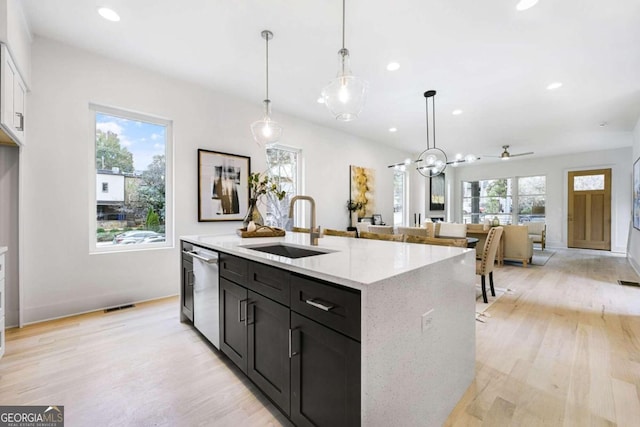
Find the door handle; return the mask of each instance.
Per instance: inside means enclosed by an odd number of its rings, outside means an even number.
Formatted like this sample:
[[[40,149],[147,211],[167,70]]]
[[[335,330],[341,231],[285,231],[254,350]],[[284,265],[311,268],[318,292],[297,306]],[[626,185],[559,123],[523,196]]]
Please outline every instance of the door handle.
[[[299,335],[300,331],[298,328],[289,329],[289,335],[288,339],[289,347],[289,359],[296,355],[300,355],[300,344]]]
[[[238,301],[238,322],[240,323],[245,322],[245,325],[247,320],[246,311],[247,303],[248,299],[242,299]],[[242,306],[244,302],[245,308],[245,316],[243,320],[242,316]]]

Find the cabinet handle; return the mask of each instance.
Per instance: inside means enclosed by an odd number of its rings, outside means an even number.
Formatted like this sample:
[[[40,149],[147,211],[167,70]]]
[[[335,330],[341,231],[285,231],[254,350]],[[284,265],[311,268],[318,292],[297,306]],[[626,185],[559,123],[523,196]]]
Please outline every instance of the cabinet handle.
[[[21,131],[25,130],[24,129],[24,116],[22,113],[18,112],[15,113],[15,114],[20,120],[20,125],[16,127],[16,130]]]
[[[243,299],[238,301],[238,322],[240,323],[245,322],[246,324],[246,304],[248,300],[249,299]],[[245,303],[245,317],[243,320],[242,315],[242,304]]]
[[[246,321],[247,325],[253,325],[255,322],[255,302],[248,302],[246,308],[247,306]]]
[[[293,335],[294,331],[299,331],[297,330],[299,329],[295,328],[293,329],[289,329],[288,341],[289,345],[289,358],[291,358],[296,355],[300,354],[299,349],[295,350],[294,349]]]
[[[312,306],[320,309],[327,312],[331,310],[335,307],[334,305],[330,305],[324,304],[313,299],[308,299],[304,302]]]

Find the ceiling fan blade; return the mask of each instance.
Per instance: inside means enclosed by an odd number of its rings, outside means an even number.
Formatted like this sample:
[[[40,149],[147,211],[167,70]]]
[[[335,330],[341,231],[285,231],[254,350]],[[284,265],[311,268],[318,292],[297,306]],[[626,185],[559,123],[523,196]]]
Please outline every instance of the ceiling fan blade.
[[[531,155],[535,153],[533,152],[524,152],[526,153],[510,154],[510,157],[516,157],[520,156]]]

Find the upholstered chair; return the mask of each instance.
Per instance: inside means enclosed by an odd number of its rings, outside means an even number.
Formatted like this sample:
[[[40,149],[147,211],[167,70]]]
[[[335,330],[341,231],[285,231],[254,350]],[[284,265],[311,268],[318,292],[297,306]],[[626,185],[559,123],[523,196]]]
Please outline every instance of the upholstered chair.
[[[397,227],[397,233],[400,234],[416,236],[420,236],[429,237],[429,229],[424,227]]]
[[[543,222],[530,222],[526,224],[528,230],[529,238],[530,236],[533,240],[534,245],[537,243],[541,245],[541,249],[544,250],[546,245],[546,224]]]
[[[523,267],[527,267],[527,264],[530,263],[533,256],[533,239],[529,235],[527,226],[515,225],[505,225],[503,233],[504,245],[504,249],[503,260],[518,261],[523,263]]]
[[[435,238],[424,236],[409,235],[405,235],[404,241],[408,243],[418,243],[444,246],[467,247],[467,239],[465,238],[454,239],[450,238]]]
[[[446,223],[442,222],[436,224],[436,230],[435,235],[436,237],[457,238],[462,238],[466,237],[467,229],[466,224],[450,223]]]
[[[324,232],[325,235],[330,236],[351,237],[356,237],[356,231],[349,231],[339,230],[329,229],[325,229]]]
[[[373,225],[369,225],[367,231],[371,233],[382,234],[393,234],[393,226]]]
[[[501,236],[503,232],[503,227],[493,227],[489,232],[487,236],[483,250],[482,258],[476,261],[476,274],[481,276],[481,283],[483,299],[484,303],[488,303],[488,300],[486,290],[486,276],[489,275],[490,288],[492,296],[495,296],[495,292],[493,278],[493,272],[495,265],[495,260]]]
[[[402,242],[404,239],[404,235],[400,234],[383,234],[367,232],[363,232],[359,233],[359,238],[367,239],[382,240]]]

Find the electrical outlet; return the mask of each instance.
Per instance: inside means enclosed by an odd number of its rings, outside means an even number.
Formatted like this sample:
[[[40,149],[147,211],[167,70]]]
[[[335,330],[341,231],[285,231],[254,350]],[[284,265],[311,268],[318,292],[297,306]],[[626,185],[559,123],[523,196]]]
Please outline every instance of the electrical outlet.
[[[433,315],[434,309],[430,309],[421,316],[421,329],[422,333],[424,333],[432,327],[433,323]]]

